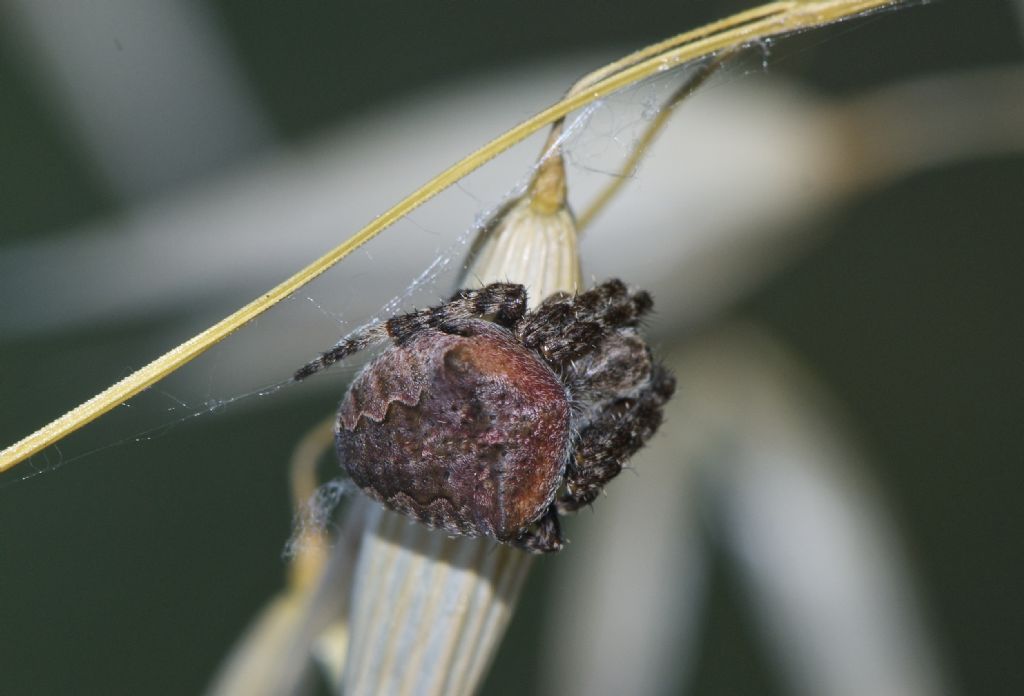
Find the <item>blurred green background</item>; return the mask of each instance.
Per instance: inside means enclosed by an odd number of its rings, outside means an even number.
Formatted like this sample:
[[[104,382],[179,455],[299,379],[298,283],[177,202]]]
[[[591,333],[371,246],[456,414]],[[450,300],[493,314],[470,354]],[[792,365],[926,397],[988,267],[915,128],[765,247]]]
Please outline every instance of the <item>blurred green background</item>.
[[[950,680],[962,693],[1007,694],[1024,692],[1019,652],[1024,626],[1018,593],[1024,584],[1024,507],[1017,501],[1024,486],[1024,331],[1021,326],[1024,157],[1010,153],[928,171],[847,202],[816,223],[829,228],[828,239],[733,310],[772,326],[845,404],[869,449],[877,477],[904,535]],[[233,640],[285,579],[280,553],[291,525],[285,464],[297,438],[331,409],[336,396],[269,401],[257,409],[226,410],[195,420],[171,447],[126,443],[28,480],[0,480],[0,694],[194,693],[202,689]],[[322,2],[258,3],[229,0],[202,5],[244,72],[274,140],[298,144],[385,104],[461,77],[592,50],[623,52],[745,7],[751,3],[707,0],[620,3]],[[946,0],[795,39],[800,50],[777,49],[767,70],[795,78],[826,94],[842,95],[914,75],[1019,62],[1024,54],[1024,9],[1009,0]],[[62,236],[79,223],[125,213],[125,202],[76,138],[26,54],[24,35],[0,30],[0,250]],[[119,323],[0,338],[0,442],[6,445],[153,357],[147,338],[177,317],[158,314]],[[717,556],[689,694],[786,693],[759,643],[729,564]],[[521,693],[544,646],[537,638],[553,563],[545,562],[533,573],[485,693]],[[252,144],[188,176],[213,176],[269,145],[255,137]],[[151,187],[134,200],[157,200],[189,182],[170,180]],[[131,36],[110,49],[130,61]],[[0,6],[0,22],[10,22],[17,0]],[[3,297],[4,312],[23,301],[16,292]]]

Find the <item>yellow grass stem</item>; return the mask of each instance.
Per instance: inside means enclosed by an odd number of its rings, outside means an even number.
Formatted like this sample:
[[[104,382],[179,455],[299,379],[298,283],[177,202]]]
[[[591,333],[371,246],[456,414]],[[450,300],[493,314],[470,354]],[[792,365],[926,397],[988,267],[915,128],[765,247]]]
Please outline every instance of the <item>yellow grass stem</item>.
[[[865,13],[902,4],[903,0],[792,0],[788,2],[772,2],[658,43],[608,65],[586,77],[561,100],[511,129],[441,173],[333,249],[272,289],[206,330],[186,341],[52,422],[0,452],[0,472],[5,471],[58,441],[167,376],[320,275],[359,247],[427,201],[505,150],[577,109],[646,78],[685,63],[723,52],[731,52],[751,43],[786,34],[821,26]]]
[[[596,217],[616,195],[639,165],[647,151],[671,116],[675,106],[706,82],[732,54],[724,54],[703,65],[672,94],[646,128],[621,168],[610,180],[577,218],[577,230],[580,234]]]

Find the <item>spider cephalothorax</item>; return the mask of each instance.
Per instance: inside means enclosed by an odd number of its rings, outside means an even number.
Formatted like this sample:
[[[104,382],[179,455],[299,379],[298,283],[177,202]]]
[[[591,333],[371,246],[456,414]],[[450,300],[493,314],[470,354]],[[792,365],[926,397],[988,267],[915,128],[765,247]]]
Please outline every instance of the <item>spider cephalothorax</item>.
[[[578,295],[558,294],[545,299],[534,311],[527,311],[526,291],[522,285],[495,283],[477,290],[461,290],[444,305],[399,316],[356,332],[295,373],[295,380],[302,379],[374,343],[389,339],[394,343],[357,375],[341,405],[335,431],[338,454],[351,479],[366,493],[392,509],[453,535],[484,536],[538,553],[558,551],[564,543],[557,517],[589,504],[661,424],[663,405],[674,391],[675,379],[651,358],[650,350],[637,332],[638,320],[653,306],[648,292],[631,292],[621,281],[611,280]]]

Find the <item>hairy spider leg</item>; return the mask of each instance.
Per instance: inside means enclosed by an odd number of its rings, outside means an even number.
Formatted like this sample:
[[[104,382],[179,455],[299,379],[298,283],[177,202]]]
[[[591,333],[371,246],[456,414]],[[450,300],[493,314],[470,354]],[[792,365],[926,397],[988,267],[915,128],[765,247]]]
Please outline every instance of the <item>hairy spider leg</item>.
[[[608,482],[620,473],[624,462],[641,448],[662,423],[662,408],[675,391],[675,379],[662,365],[654,364],[649,383],[637,398],[624,399],[612,404],[581,432],[566,474],[566,491],[554,504],[560,514],[573,512],[595,500]]]
[[[295,372],[292,380],[300,381],[369,346],[389,339],[398,344],[424,329],[433,328],[449,333],[459,333],[459,326],[468,319],[492,316],[492,321],[508,328],[513,326],[526,314],[527,298],[525,286],[509,283],[494,283],[479,289],[459,291],[445,304],[393,317],[387,321],[359,329],[343,339],[333,347]]]
[[[624,328],[635,327],[641,317],[651,309],[653,301],[645,290],[631,294],[621,280],[613,279],[575,296],[560,294],[548,298],[535,310],[526,315],[516,328],[517,338],[527,347],[537,350],[551,367],[559,371],[567,364],[601,348],[602,339],[613,331]]]
[[[552,504],[534,527],[522,534],[510,543],[515,546],[533,553],[553,553],[559,551],[564,547],[565,541],[561,531],[560,523],[555,505]]]

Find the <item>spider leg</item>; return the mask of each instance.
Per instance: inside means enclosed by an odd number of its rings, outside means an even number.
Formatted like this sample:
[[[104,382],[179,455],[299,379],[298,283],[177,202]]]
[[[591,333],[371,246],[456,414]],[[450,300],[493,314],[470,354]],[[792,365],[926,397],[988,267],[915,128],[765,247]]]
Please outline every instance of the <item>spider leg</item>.
[[[563,548],[565,541],[561,531],[558,513],[553,503],[538,522],[536,527],[522,534],[510,543],[514,546],[538,554],[557,552]]]
[[[646,290],[631,293],[621,280],[613,279],[575,296],[560,294],[549,297],[534,311],[526,315],[516,328],[517,338],[525,345],[538,351],[553,368],[558,369],[600,348],[603,338],[613,331],[636,326],[640,318],[651,309],[653,302]]]
[[[445,304],[393,317],[389,320],[360,329],[346,337],[334,346],[295,372],[292,380],[300,381],[369,346],[390,339],[398,345],[423,329],[433,328],[449,333],[458,333],[460,325],[468,319],[493,315],[493,321],[508,328],[513,326],[526,314],[527,298],[524,286],[506,283],[495,283],[476,290],[460,290]]]
[[[436,309],[443,311],[447,310],[464,313],[465,318],[491,315],[492,321],[506,328],[513,328],[527,312],[527,293],[524,285],[509,283],[493,283],[478,289],[462,289],[457,291],[446,304]]]
[[[595,500],[608,482],[621,472],[623,463],[645,444],[662,422],[662,408],[675,390],[675,378],[661,365],[653,365],[649,386],[636,398],[623,399],[610,405],[582,431],[566,476],[566,492],[555,502],[559,514],[573,512]]]
[[[305,365],[294,373],[293,380],[300,381],[327,368],[348,356],[387,339],[390,334],[387,328],[387,323],[379,323],[358,330],[350,334],[333,347]]]

